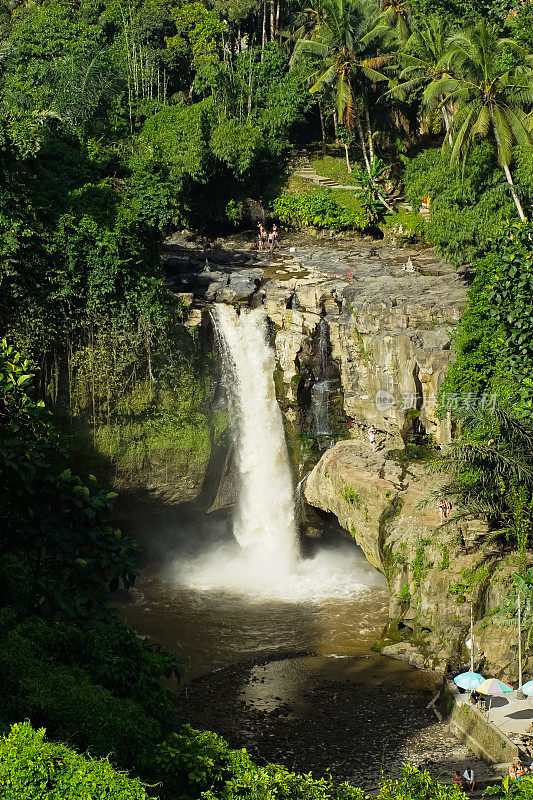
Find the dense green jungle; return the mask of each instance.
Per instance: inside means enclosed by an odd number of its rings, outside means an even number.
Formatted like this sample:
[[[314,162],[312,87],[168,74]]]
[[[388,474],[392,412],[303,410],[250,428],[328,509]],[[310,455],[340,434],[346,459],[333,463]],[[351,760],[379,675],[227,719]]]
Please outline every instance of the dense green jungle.
[[[0,491],[0,796],[6,800],[79,800],[151,798],[170,800],[363,799],[366,791],[327,777],[297,774],[281,765],[254,763],[246,751],[231,749],[220,735],[176,723],[177,685],[185,673],[181,653],[168,653],[119,618],[111,603],[116,591],[132,588],[143,565],[139,545],[113,522],[112,464],[136,478],[148,453],[205,466],[227,422],[205,410],[210,391],[211,346],[181,324],[188,308],[164,286],[159,255],[163,238],[179,228],[212,238],[255,228],[254,203],[285,229],[379,240],[398,225],[455,267],[467,268],[470,284],[467,307],[453,335],[456,356],[442,391],[498,395],[495,414],[454,410],[457,435],[449,449],[436,452],[434,467],[450,474],[447,490],[462,513],[484,519],[495,541],[520,553],[516,579],[528,648],[533,638],[533,571],[529,557],[533,531],[533,210],[533,4],[526,0],[318,0],[307,7],[292,0],[2,0],[0,7]],[[464,792],[406,764],[400,778],[383,777],[379,798],[463,798]],[[295,177],[292,162],[305,151],[317,172],[356,190],[323,188]],[[526,778],[495,790],[503,797],[533,798],[533,780]],[[507,615],[513,620],[517,603],[510,598]]]

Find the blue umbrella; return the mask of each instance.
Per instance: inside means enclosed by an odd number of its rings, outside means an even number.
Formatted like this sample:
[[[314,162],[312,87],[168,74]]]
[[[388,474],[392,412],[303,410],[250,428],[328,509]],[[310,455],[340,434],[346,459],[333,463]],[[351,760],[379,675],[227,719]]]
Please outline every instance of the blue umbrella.
[[[481,674],[473,672],[465,672],[458,675],[453,679],[456,685],[463,689],[472,691],[478,688],[485,680]]]
[[[521,690],[526,696],[529,696],[533,695],[533,680],[531,680],[522,685]]]

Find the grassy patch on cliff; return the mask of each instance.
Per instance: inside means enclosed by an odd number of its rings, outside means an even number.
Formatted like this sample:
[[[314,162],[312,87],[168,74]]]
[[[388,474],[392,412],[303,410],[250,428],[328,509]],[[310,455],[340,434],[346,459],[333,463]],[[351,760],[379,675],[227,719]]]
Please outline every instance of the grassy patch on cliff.
[[[317,155],[311,159],[311,164],[319,176],[334,180],[341,185],[358,185],[357,180],[353,173],[348,173],[345,156],[337,156],[328,154],[326,155]]]

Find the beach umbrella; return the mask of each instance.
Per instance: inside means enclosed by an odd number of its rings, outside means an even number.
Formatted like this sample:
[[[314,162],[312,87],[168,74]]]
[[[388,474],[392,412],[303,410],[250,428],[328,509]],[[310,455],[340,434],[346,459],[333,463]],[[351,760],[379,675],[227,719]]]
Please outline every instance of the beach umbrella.
[[[492,696],[499,696],[512,693],[514,689],[511,685],[494,678],[489,678],[477,687],[477,692],[490,696],[489,707],[487,713],[487,719],[490,711],[492,700]]]
[[[474,672],[465,672],[454,677],[454,681],[457,686],[463,689],[471,691],[478,688],[485,680],[481,674]]]
[[[533,680],[531,680],[522,685],[521,690],[526,696],[532,696],[533,694]]]
[[[492,696],[511,693],[515,690],[511,685],[494,678],[487,678],[476,688],[479,693]]]

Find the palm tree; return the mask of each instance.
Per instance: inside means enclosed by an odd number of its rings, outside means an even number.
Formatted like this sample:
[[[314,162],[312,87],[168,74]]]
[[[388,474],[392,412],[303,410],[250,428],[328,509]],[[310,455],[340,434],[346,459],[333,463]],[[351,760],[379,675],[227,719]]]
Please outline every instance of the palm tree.
[[[313,10],[314,25],[307,38],[300,38],[296,42],[292,57],[293,64],[304,53],[316,62],[316,66],[308,77],[311,92],[323,94],[330,87],[334,92],[338,119],[352,135],[357,128],[367,172],[370,174],[373,149],[368,103],[369,79],[374,82],[387,79],[379,70],[392,60],[391,54],[379,54],[377,46],[387,31],[386,23],[377,23],[377,8],[374,3],[363,4],[360,0],[319,0],[318,8]],[[364,132],[361,117],[362,111],[367,123],[367,140]]]
[[[530,520],[533,503],[533,425],[514,416],[498,406],[493,409],[483,409],[478,405],[471,409],[460,409],[454,413],[461,425],[461,439],[453,441],[431,464],[431,471],[448,473],[451,477],[449,482],[437,495],[453,497],[458,507],[455,517],[472,517],[486,520],[491,530],[499,535],[515,540],[521,556],[526,550],[531,532]]]
[[[521,220],[526,220],[511,174],[512,148],[515,143],[527,149],[533,144],[533,118],[524,111],[533,102],[533,84],[532,57],[522,46],[512,39],[499,37],[495,27],[483,20],[467,31],[458,33],[449,40],[448,52],[443,58],[443,65],[449,68],[450,72],[428,86],[423,94],[425,102],[430,104],[440,97],[445,97],[439,103],[441,107],[451,104],[457,105],[457,112],[453,120],[454,141],[451,153],[452,164],[464,163],[470,148],[477,139],[491,136],[495,144],[499,162],[505,174],[514,201]],[[511,68],[503,66],[507,61],[510,53],[515,65]]]
[[[399,45],[405,45],[409,38],[411,31],[411,9],[407,0],[381,0],[380,5],[382,12],[378,18],[380,22],[383,20],[394,34]]]
[[[448,23],[443,17],[431,16],[420,21],[419,27],[415,28],[402,49],[400,55],[400,60],[403,68],[399,76],[399,83],[394,86],[389,93],[396,97],[403,98],[411,92],[421,88],[425,88],[444,77],[447,73],[443,64],[448,52]],[[442,98],[438,96],[434,99],[432,111],[436,105],[440,108],[449,144],[452,145],[451,124],[451,111],[445,104],[441,104]]]

